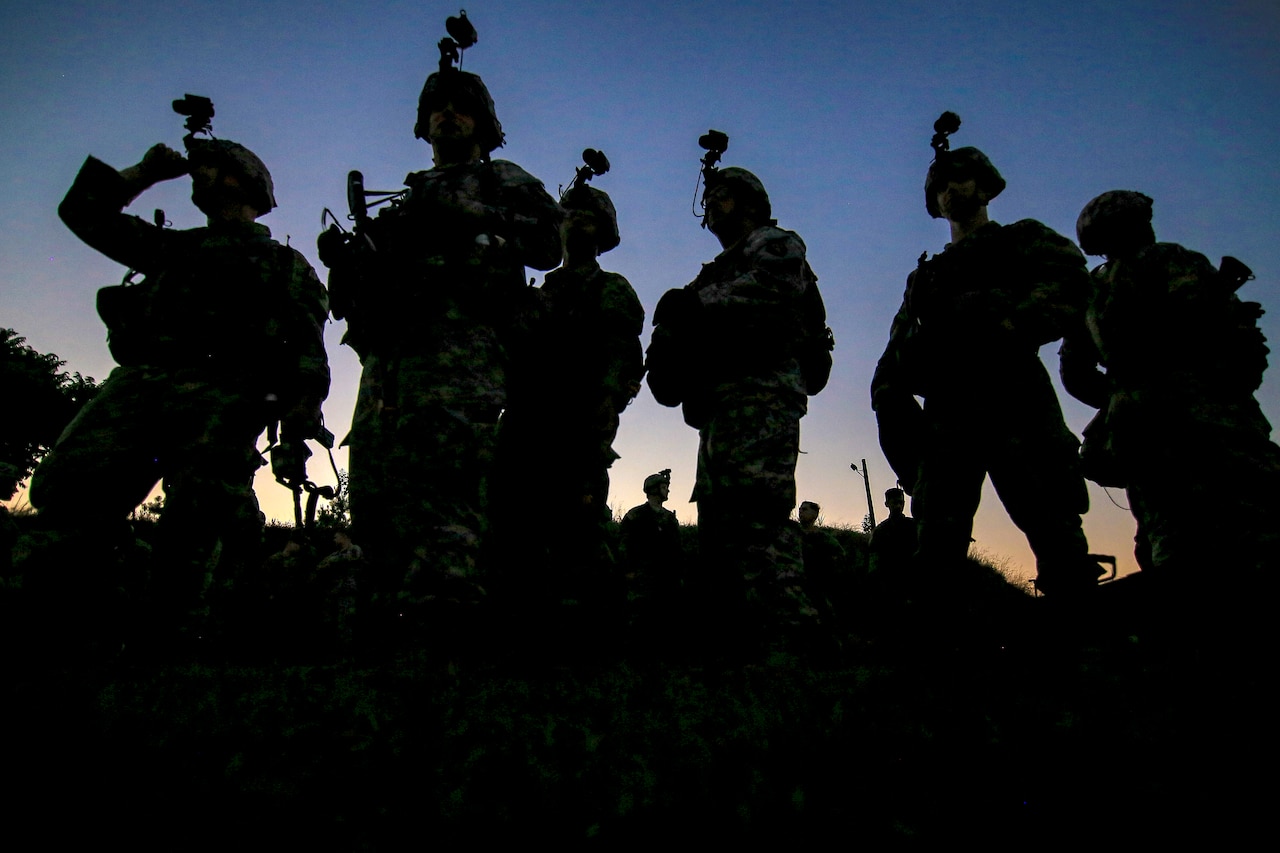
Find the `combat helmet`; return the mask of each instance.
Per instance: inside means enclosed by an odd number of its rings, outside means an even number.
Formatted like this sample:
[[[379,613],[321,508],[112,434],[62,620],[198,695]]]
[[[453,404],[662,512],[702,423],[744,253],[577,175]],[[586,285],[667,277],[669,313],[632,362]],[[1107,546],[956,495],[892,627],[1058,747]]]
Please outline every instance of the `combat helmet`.
[[[703,195],[704,203],[708,193],[721,186],[727,187],[736,200],[741,200],[763,220],[771,220],[771,205],[767,192],[759,178],[749,171],[739,167],[727,167],[706,170],[704,174],[705,187]]]
[[[1077,219],[1076,229],[1079,246],[1088,255],[1110,255],[1116,252],[1154,242],[1154,232],[1151,225],[1153,200],[1140,192],[1116,190],[1101,194],[1087,203]]]
[[[671,477],[671,473],[670,469],[665,469],[657,473],[649,475],[644,481],[643,486],[643,490],[646,495],[653,493],[660,486],[670,486]]]
[[[949,135],[959,129],[961,122],[959,115],[949,111],[943,113],[934,124],[935,132],[931,144],[935,151],[935,158],[928,170],[924,188],[927,213],[933,218],[942,218],[942,212],[937,208],[936,196],[948,181],[958,178],[965,180],[973,178],[989,200],[996,198],[1006,187],[1006,182],[985,154],[975,147],[964,147],[953,151],[949,149]]]
[[[486,155],[504,144],[505,139],[492,98],[480,77],[460,70],[463,51],[477,43],[478,35],[463,9],[457,17],[447,17],[445,24],[449,35],[438,42],[440,53],[438,71],[429,75],[420,95],[414,136],[428,141],[430,114],[450,100],[459,108],[466,106],[468,113],[476,122],[477,140]]]
[[[492,97],[478,75],[452,68],[432,73],[427,79],[420,95],[416,122],[414,131],[417,138],[427,140],[428,124],[431,112],[451,99],[458,108],[465,104],[476,123],[478,141],[482,150],[488,153],[504,145],[505,139]]]
[[[603,253],[617,247],[620,242],[620,235],[615,208],[608,194],[601,190],[584,184],[570,188],[560,200],[561,207],[568,211],[580,211],[592,213],[596,216],[598,224],[597,247],[599,252]]]
[[[222,169],[228,169],[243,181],[249,197],[248,202],[260,215],[269,212],[277,206],[270,173],[263,161],[247,148],[237,143],[223,139],[208,139],[189,136],[185,141],[189,161],[193,166],[210,165]]]

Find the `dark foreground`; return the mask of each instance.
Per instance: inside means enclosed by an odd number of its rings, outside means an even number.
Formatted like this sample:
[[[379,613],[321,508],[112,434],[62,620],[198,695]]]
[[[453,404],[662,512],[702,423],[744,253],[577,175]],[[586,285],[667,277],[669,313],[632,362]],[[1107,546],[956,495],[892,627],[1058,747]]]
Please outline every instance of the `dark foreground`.
[[[797,838],[831,839],[844,846],[968,839],[1030,845],[1065,840],[1101,845],[1166,840],[1230,842],[1270,829],[1271,771],[1270,640],[1262,626],[1262,594],[1212,587],[1170,597],[1130,579],[1105,587],[1092,605],[1058,606],[977,578],[923,605],[902,590],[869,589],[842,630],[842,649],[778,646],[735,653],[735,643],[708,635],[691,613],[639,636],[616,623],[565,612],[523,615],[492,608],[445,616],[417,645],[363,655],[358,648],[274,654],[268,644],[232,644],[183,662],[152,655],[23,652],[4,681],[6,831],[38,848],[71,841],[126,844],[130,849],[285,848],[372,850],[487,839],[664,843],[689,837],[752,842]],[[22,590],[3,590],[10,630]]]

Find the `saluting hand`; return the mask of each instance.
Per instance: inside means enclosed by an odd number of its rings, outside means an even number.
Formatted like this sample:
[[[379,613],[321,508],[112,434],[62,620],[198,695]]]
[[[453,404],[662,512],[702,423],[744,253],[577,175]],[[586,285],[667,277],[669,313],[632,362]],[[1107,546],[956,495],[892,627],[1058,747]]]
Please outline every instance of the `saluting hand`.
[[[172,179],[187,174],[189,170],[189,163],[182,154],[162,143],[153,146],[148,150],[139,164],[144,176],[150,178],[153,183]]]
[[[145,189],[159,182],[172,179],[188,173],[189,165],[185,157],[180,153],[160,142],[151,147],[144,155],[141,161],[135,165],[120,170],[119,174],[131,185],[135,195]]]

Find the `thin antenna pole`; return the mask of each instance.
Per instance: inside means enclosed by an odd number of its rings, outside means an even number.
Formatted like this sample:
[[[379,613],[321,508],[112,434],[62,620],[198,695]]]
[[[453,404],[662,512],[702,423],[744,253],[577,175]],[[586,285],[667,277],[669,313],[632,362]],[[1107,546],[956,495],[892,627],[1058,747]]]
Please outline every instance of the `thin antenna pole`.
[[[872,493],[865,457],[861,460],[862,466],[860,471],[856,464],[851,463],[850,468],[861,476],[864,481],[865,490],[868,509],[868,516],[873,530],[876,524]]]
[[[872,493],[867,466],[865,458],[862,458],[862,466],[863,476],[868,508],[868,514],[870,518],[873,529],[876,524]]]

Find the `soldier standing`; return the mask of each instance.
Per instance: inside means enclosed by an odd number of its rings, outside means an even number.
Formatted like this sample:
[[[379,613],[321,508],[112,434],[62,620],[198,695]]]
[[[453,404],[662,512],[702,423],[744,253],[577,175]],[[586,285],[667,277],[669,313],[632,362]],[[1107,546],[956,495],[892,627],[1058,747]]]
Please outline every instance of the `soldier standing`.
[[[646,502],[630,509],[623,517],[620,527],[620,549],[623,568],[632,588],[641,590],[640,595],[649,595],[651,587],[662,587],[665,593],[679,587],[682,558],[678,520],[675,513],[663,506],[669,496],[670,480],[670,468],[644,478],[643,486]]]
[[[836,569],[847,557],[845,549],[825,527],[817,524],[822,508],[814,501],[802,501],[797,510],[797,519],[802,533],[806,572],[813,575],[810,554],[816,554],[814,562],[820,562],[828,569]]]
[[[622,412],[639,390],[644,365],[640,341],[645,313],[633,288],[623,276],[602,270],[597,257],[620,243],[615,207],[607,194],[586,184],[588,177],[608,171],[608,162],[600,152],[589,149],[583,154],[588,163],[559,201],[566,214],[561,227],[563,262],[532,295],[537,296],[513,377],[509,408],[504,411],[499,431],[494,514],[511,573],[531,573],[530,563],[544,559],[554,575],[600,574],[611,561],[604,539],[608,520],[609,469],[619,456],[612,447]],[[541,483],[538,501],[527,500],[529,483]]]
[[[648,364],[650,389],[661,404],[682,403],[685,421],[699,430],[698,465],[693,500],[697,502],[702,570],[715,574],[719,594],[736,587],[738,602],[770,602],[784,622],[815,615],[800,589],[803,562],[799,528],[789,517],[796,503],[795,469],[799,443],[799,422],[807,410],[807,395],[819,392],[830,369],[830,348],[821,299],[799,235],[777,227],[766,190],[757,176],[739,167],[714,168],[728,138],[714,131],[699,140],[709,152],[703,160],[705,225],[724,250],[685,288],[667,292],[657,308]],[[813,371],[811,354],[816,349],[826,370]]]
[[[675,513],[663,506],[669,496],[671,470],[666,469],[645,478],[643,485],[646,502],[630,509],[623,517],[620,526],[620,560],[626,596],[626,613],[639,653],[658,653],[679,647],[685,640],[688,592],[684,585],[685,566],[680,539],[680,527]]]
[[[250,482],[261,461],[254,443],[268,424],[281,421],[283,442],[297,446],[322,432],[320,405],[328,393],[329,375],[322,334],[328,308],[326,293],[302,254],[271,239],[268,228],[254,221],[276,206],[270,174],[262,161],[246,148],[228,140],[196,138],[213,113],[208,99],[189,96],[173,106],[188,115],[187,157],[161,144],[150,148],[139,163],[119,171],[89,156],[59,208],[61,219],[85,243],[146,277],[139,284],[105,289],[98,296],[99,311],[108,327],[110,349],[117,363],[96,397],[77,414],[35,472],[29,496],[43,528],[78,553],[108,550],[121,541],[125,518],[161,479],[167,495],[159,526],[158,561],[188,564],[164,566],[155,578],[189,604],[207,574],[238,545],[256,545],[262,524]],[[173,231],[122,212],[139,194],[157,182],[191,174],[193,203],[207,216],[207,227]],[[60,571],[99,570],[90,560],[66,558]],[[93,497],[85,497],[85,483],[100,485]]]
[[[814,501],[802,501],[797,509],[797,519],[800,527],[805,577],[805,587],[810,601],[818,607],[825,621],[834,625],[836,615],[841,613],[851,598],[853,574],[850,558],[843,545],[823,526],[817,524],[822,508]]]
[[[487,525],[484,484],[493,458],[499,414],[507,402],[508,333],[525,285],[524,266],[549,270],[561,257],[559,208],[538,180],[515,164],[489,157],[505,140],[491,96],[479,76],[452,67],[458,49],[469,45],[444,39],[439,71],[428,76],[419,100],[415,135],[432,145],[434,168],[407,175],[405,193],[348,241],[333,227],[320,237],[321,258],[331,269],[329,280],[335,317],[349,321],[345,341],[361,355],[362,375],[350,436],[352,525],[376,571],[376,592],[413,603],[439,597],[475,601],[482,592],[476,563]]]
[[[911,275],[872,383],[872,403],[880,423],[882,444],[902,486],[912,495],[919,536],[918,560],[927,568],[944,571],[965,558],[984,480],[989,474],[1010,517],[1026,535],[1037,560],[1037,587],[1047,594],[1075,595],[1093,587],[1101,570],[1089,558],[1080,518],[1089,503],[1077,456],[1078,442],[1068,429],[1038,349],[1080,325],[1089,283],[1083,257],[1072,243],[1035,220],[1022,220],[1006,227],[988,219],[987,204],[1004,190],[1005,181],[983,152],[971,147],[950,151],[947,137],[959,127],[959,117],[946,112],[935,125],[935,159],[925,181],[925,206],[931,217],[947,219],[952,239],[941,254],[922,259]],[[923,413],[913,397],[924,397]]]
[[[1263,313],[1259,304],[1241,301],[1235,291],[1253,275],[1244,265],[1228,257],[1217,270],[1205,256],[1173,243],[1157,243],[1152,226],[1152,199],[1138,192],[1110,191],[1086,204],[1076,224],[1080,244],[1087,253],[1105,256],[1106,262],[1093,271],[1093,291],[1087,314],[1087,336],[1064,343],[1062,363],[1064,385],[1071,394],[1102,411],[1086,434],[1086,460],[1101,463],[1091,474],[1109,485],[1125,486],[1141,537],[1151,550],[1146,568],[1163,579],[1186,580],[1208,566],[1225,565],[1248,572],[1274,563],[1280,540],[1275,521],[1280,515],[1280,450],[1270,439],[1271,426],[1253,397],[1266,369],[1268,349],[1255,321]]]
[[[890,513],[888,518],[875,527],[869,542],[869,559],[870,571],[895,570],[905,567],[915,554],[918,544],[916,519],[905,515],[905,492],[899,488],[892,488],[885,491],[885,505]]]

